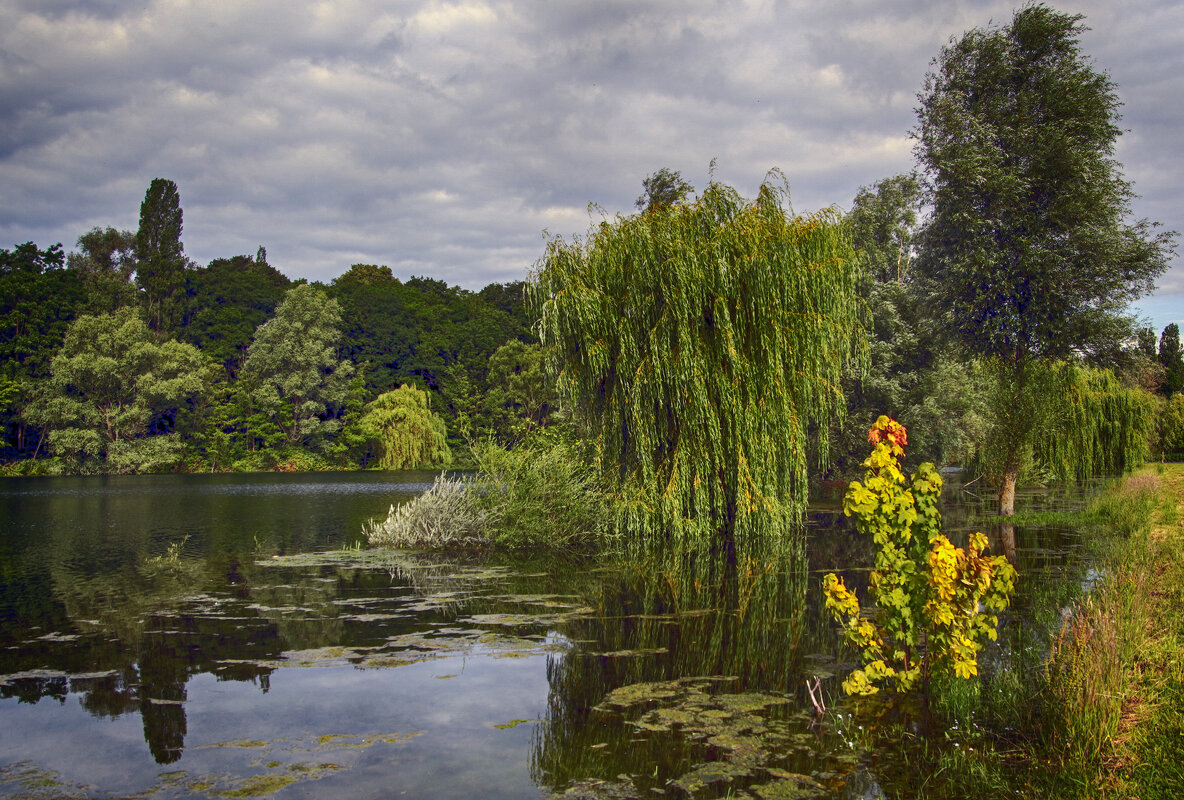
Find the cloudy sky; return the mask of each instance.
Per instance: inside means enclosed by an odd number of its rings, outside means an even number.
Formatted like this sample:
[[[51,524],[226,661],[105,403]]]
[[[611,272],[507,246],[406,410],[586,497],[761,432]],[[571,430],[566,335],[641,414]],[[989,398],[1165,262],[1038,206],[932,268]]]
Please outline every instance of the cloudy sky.
[[[184,211],[186,254],[199,263],[267,247],[270,262],[290,276],[328,281],[357,262],[388,264],[397,276],[426,275],[474,289],[491,282],[522,279],[543,251],[544,233],[568,236],[589,228],[589,202],[610,214],[631,212],[644,176],[666,166],[701,188],[714,158],[717,178],[751,197],[773,166],[787,175],[796,211],[848,206],[859,187],[912,168],[913,109],[930,60],[949,39],[973,27],[1008,22],[1016,4],[1008,0],[788,0],[784,2],[665,0],[335,0],[319,3],[290,0],[0,0],[0,247],[30,240],[72,248],[79,235],[97,225],[135,230],[145,189],[155,176],[177,181]],[[1054,8],[1086,15],[1085,51],[1115,80],[1125,106],[1119,157],[1140,196],[1134,213],[1183,231],[1184,5],[1176,0],[1080,0]],[[1158,330],[1169,321],[1184,322],[1184,261],[1177,259],[1155,296],[1139,304]]]

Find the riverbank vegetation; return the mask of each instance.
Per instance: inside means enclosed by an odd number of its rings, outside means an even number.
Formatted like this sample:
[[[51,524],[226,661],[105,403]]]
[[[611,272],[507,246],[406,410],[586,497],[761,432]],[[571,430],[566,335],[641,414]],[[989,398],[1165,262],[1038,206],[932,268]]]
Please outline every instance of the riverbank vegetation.
[[[974,679],[935,682],[929,708],[868,722],[869,736],[897,758],[880,766],[884,785],[899,797],[950,797],[970,794],[979,798],[1167,798],[1177,796],[1183,775],[1177,758],[1184,706],[1184,627],[1175,613],[1165,613],[1181,602],[1184,577],[1184,465],[1147,468],[1110,486],[1081,510],[1037,517],[1018,515],[1019,524],[1054,524],[1078,531],[1097,553],[1093,565],[1083,574],[1070,574],[1030,594],[1024,625],[1007,628],[995,659]]]
[[[540,436],[509,451],[491,441],[473,445],[471,453],[473,472],[451,476],[442,473],[427,491],[408,502],[391,508],[385,520],[374,520],[363,530],[370,546],[411,549],[450,549],[464,547],[493,547],[519,551],[545,549],[588,550],[605,544],[611,530],[608,521],[611,499],[605,494],[593,471],[576,452],[577,445],[569,440]]]

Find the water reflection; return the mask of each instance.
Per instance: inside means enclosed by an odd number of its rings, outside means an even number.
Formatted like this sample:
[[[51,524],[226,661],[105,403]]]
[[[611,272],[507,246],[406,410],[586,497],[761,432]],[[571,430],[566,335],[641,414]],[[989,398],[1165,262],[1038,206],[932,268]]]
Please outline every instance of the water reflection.
[[[803,551],[795,540],[761,551],[645,556],[624,563],[420,556],[348,550],[365,520],[430,483],[430,474],[391,476],[327,476],[323,492],[305,476],[162,476],[132,479],[68,479],[0,484],[0,796],[19,791],[29,763],[69,794],[208,794],[317,780],[317,793],[384,794],[394,785],[418,797],[461,797],[481,785],[489,797],[529,797],[539,789],[582,796],[720,795],[789,780],[804,796],[841,796],[839,782],[853,783],[858,755],[838,731],[815,725],[804,681],[818,676],[832,705],[845,655],[822,609],[818,574],[841,568],[849,586],[864,588],[872,547],[833,510],[812,515]],[[1022,576],[1074,571],[1077,545],[1070,531],[1018,529],[1017,559]],[[947,529],[964,538],[974,506],[946,510]]]

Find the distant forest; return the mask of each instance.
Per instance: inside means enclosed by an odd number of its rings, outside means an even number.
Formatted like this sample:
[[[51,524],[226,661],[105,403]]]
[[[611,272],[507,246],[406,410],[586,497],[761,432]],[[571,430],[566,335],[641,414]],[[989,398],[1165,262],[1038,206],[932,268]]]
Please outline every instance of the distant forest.
[[[471,442],[493,440],[506,447],[562,418],[553,377],[547,375],[526,282],[493,283],[475,293],[426,276],[400,280],[385,266],[357,263],[327,284],[292,281],[269,263],[265,249],[197,265],[184,255],[180,195],[174,182],[157,178],[146,191],[137,232],[95,228],[80,236],[73,251],[27,243],[0,252],[0,469],[6,474],[391,468],[447,463]],[[909,271],[920,249],[921,189],[915,177],[902,174],[861,190],[843,221],[863,267],[861,283],[869,348],[866,368],[845,378],[846,422],[838,431],[815,431],[816,462],[834,472],[856,469],[868,425],[882,412],[907,423],[916,456],[942,463],[974,464],[990,437],[990,381],[981,363],[934,330],[932,290]],[[1129,320],[1102,338],[1110,344],[1080,354],[1079,361],[1151,401],[1158,394],[1160,433],[1151,433],[1156,451],[1184,449],[1184,366],[1177,325],[1169,325],[1160,335]],[[675,172],[661,170],[645,180],[639,215],[685,201],[694,190]]]
[[[291,280],[269,263],[265,249],[197,265],[183,255],[181,198],[173,181],[157,179],[146,192],[138,232],[96,228],[79,237],[75,251],[26,243],[0,252],[0,411],[4,437],[0,457],[10,470],[60,472],[324,468],[366,465],[377,457],[373,434],[360,426],[368,404],[403,385],[418,387],[430,398],[429,412],[446,420],[450,444],[487,435],[509,440],[532,419],[539,420],[549,411],[523,282],[493,283],[476,293],[424,276],[399,281],[386,266],[356,264],[326,285]]]

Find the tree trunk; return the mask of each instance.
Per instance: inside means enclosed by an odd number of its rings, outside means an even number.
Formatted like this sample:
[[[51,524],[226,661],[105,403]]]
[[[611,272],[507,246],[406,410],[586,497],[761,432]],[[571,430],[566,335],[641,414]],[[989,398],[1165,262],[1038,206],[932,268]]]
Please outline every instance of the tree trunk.
[[[1014,515],[1015,497],[1018,474],[1018,469],[1014,467],[1008,466],[1004,471],[999,492],[999,515],[1009,517]]]

